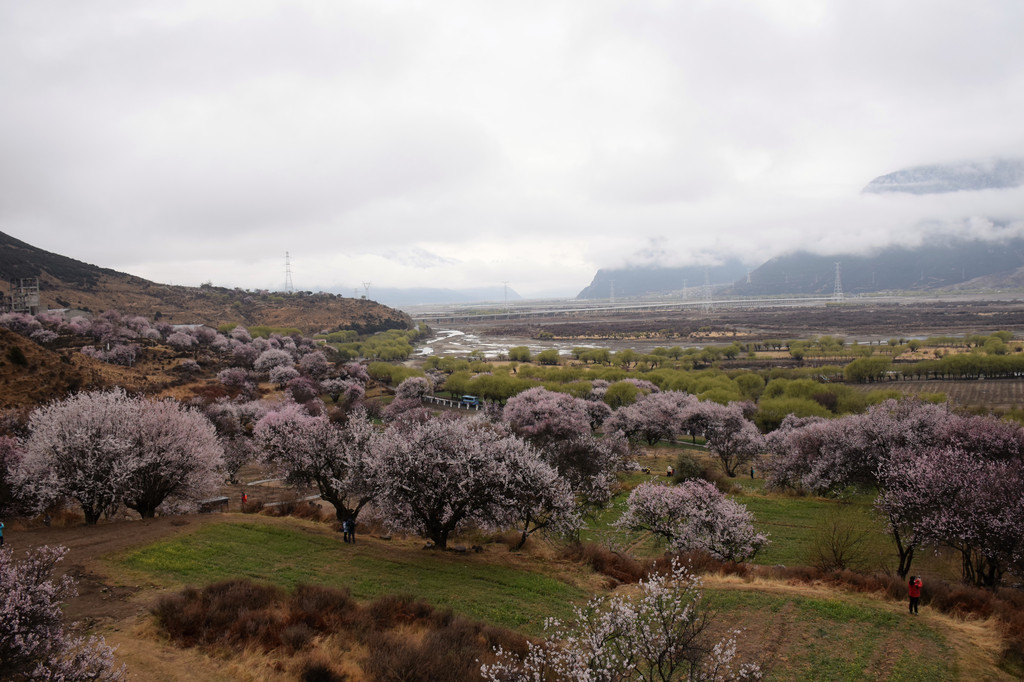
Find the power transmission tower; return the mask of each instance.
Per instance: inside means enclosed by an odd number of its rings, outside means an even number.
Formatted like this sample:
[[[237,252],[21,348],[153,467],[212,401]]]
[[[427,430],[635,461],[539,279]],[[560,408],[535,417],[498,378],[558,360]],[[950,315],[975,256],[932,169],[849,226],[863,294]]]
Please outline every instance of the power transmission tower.
[[[610,303],[614,303],[615,299],[615,293],[614,284],[615,284],[614,280],[610,280],[610,293],[609,297]]]
[[[841,266],[840,262],[835,262],[835,278],[833,298],[834,301],[842,301],[844,297],[843,294],[841,280]]]
[[[503,281],[504,295],[504,304],[505,312],[508,313],[508,281]]]
[[[364,288],[364,298],[368,298],[368,294],[370,286],[371,286],[372,282],[368,281],[363,281],[362,284]]]
[[[713,304],[710,281],[709,269],[705,267],[705,279],[703,287],[703,299],[702,308],[705,312],[709,312],[713,311]]]
[[[294,289],[293,285],[290,258],[289,252],[286,251],[285,264],[285,292],[291,294]]]

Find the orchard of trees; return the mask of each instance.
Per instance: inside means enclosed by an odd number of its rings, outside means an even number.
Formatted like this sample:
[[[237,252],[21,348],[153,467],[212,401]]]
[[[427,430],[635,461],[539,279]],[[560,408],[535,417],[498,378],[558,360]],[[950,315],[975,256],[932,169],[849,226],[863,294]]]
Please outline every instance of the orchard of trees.
[[[787,417],[781,428],[767,436],[767,455],[761,465],[770,487],[822,494],[839,494],[853,487],[877,492],[877,508],[885,519],[898,556],[897,574],[907,577],[916,551],[924,547],[952,549],[961,556],[963,581],[995,587],[1009,569],[1019,575],[1024,569],[1024,432],[1019,425],[992,417],[959,415],[943,405],[908,400],[884,402],[862,414],[833,419]]]
[[[217,371],[205,393],[182,402],[131,395],[121,389],[81,392],[37,408],[21,423],[6,419],[0,441],[0,515],[38,514],[67,505],[79,507],[88,525],[126,508],[144,518],[190,510],[250,462],[260,462],[290,484],[313,489],[334,509],[337,521],[371,517],[387,528],[424,537],[442,550],[467,529],[515,530],[519,549],[538,531],[572,538],[620,493],[619,474],[630,467],[637,446],[699,438],[728,480],[756,465],[772,490],[827,496],[869,492],[893,542],[895,572],[906,578],[920,552],[943,547],[959,556],[963,581],[989,587],[1024,573],[1024,430],[1015,423],[954,412],[948,405],[912,400],[882,400],[802,374],[695,372],[668,366],[688,353],[577,353],[582,366],[532,365],[528,349],[513,349],[514,360],[501,368],[478,360],[430,358],[425,372],[382,361],[403,351],[416,333],[389,332],[372,342],[339,335],[329,347],[297,334],[257,336],[238,326],[221,334],[205,328],[173,328],[111,313],[86,321],[16,315],[0,316],[0,323],[45,345],[71,334],[95,339],[81,351],[106,362],[136,363],[147,344],[160,342]],[[677,567],[642,584],[640,600],[595,602],[578,611],[575,624],[554,624],[551,639],[519,658],[506,654],[484,673],[492,679],[602,669],[613,661],[647,671],[652,680],[674,674],[752,676],[756,670],[732,666],[729,641],[708,644],[693,578]],[[625,498],[618,528],[653,535],[675,552],[700,551],[723,561],[751,561],[769,543],[750,512],[709,481],[691,478],[672,485],[641,482]],[[102,671],[96,679],[118,679],[101,643],[65,642],[51,623],[54,645],[9,654],[22,665],[86,665]],[[58,601],[69,587],[46,582],[58,555],[45,552],[17,564],[9,554],[0,554],[5,580],[25,582],[18,566],[40,566],[32,589]],[[470,416],[431,413],[420,399],[442,389],[487,398],[487,410]],[[875,358],[858,358],[845,367],[877,379],[890,370]],[[396,387],[388,406],[364,398],[371,381]],[[834,340],[797,349],[841,353],[844,345]],[[980,358],[1004,358],[989,338],[978,345],[993,352]],[[263,400],[268,383],[281,393]],[[378,360],[368,365],[351,360],[357,357]]]

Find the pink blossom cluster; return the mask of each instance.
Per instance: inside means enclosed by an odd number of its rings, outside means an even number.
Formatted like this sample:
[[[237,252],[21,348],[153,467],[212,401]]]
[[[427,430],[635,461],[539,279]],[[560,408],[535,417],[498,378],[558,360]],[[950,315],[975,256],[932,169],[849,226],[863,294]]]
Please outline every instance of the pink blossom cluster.
[[[75,636],[65,627],[61,604],[75,594],[74,581],[68,576],[55,580],[52,576],[55,564],[66,555],[66,548],[43,546],[26,554],[22,560],[15,560],[13,550],[0,546],[0,680],[95,680],[99,682],[116,682],[126,678],[126,667],[116,665],[111,648],[99,637],[84,638]]]
[[[766,535],[754,531],[752,515],[745,506],[726,497],[711,483],[697,478],[671,486],[649,482],[642,483],[633,489],[627,501],[627,509],[616,523],[620,527],[636,530],[648,531],[668,542],[676,551],[683,552],[694,550],[704,551],[720,559],[731,561],[745,561],[753,558],[768,541]]]

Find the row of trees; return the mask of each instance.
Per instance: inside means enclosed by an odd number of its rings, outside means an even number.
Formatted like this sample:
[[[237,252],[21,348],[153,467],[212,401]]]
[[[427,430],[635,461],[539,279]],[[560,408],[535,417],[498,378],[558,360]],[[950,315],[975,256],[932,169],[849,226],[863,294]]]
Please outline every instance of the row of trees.
[[[799,489],[818,494],[837,494],[854,487],[878,492],[876,505],[885,519],[898,553],[898,574],[908,575],[915,552],[922,547],[949,547],[961,554],[963,580],[994,587],[1008,569],[1024,570],[1024,431],[1018,425],[990,417],[958,415],[943,405],[906,400],[881,403],[862,414],[830,420],[818,418],[787,418],[780,429],[767,436],[768,455],[761,464],[770,486],[779,489]]]
[[[469,525],[496,528],[518,527],[522,543],[534,532],[545,527],[570,532],[578,528],[583,512],[610,499],[615,472],[623,465],[627,452],[623,441],[614,438],[596,439],[588,431],[562,441],[522,438],[507,424],[479,418],[425,418],[419,413],[392,420],[385,429],[378,429],[358,410],[342,425],[323,416],[312,416],[296,405],[269,413],[257,423],[254,433],[259,450],[292,482],[313,485],[335,508],[338,520],[355,519],[369,503],[378,518],[393,528],[420,534],[444,549],[450,537]]]

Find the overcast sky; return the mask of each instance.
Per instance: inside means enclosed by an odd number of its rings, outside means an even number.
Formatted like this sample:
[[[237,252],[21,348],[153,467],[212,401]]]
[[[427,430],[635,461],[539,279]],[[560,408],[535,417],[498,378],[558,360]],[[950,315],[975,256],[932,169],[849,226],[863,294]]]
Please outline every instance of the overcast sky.
[[[912,165],[1024,154],[1024,3],[1019,0],[453,0],[267,1],[0,0],[0,230],[44,249],[162,282],[282,289],[287,250],[296,289],[372,286],[509,286],[524,296],[575,296],[599,269],[633,263],[688,264],[733,253],[755,264],[797,246],[831,252],[929,238],[932,232],[987,229],[982,217],[1013,221],[1024,216],[1024,190],[965,192],[942,196],[860,195],[871,178]]]

